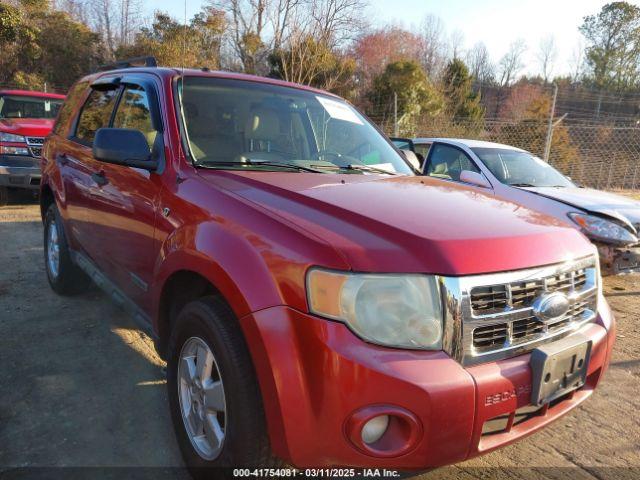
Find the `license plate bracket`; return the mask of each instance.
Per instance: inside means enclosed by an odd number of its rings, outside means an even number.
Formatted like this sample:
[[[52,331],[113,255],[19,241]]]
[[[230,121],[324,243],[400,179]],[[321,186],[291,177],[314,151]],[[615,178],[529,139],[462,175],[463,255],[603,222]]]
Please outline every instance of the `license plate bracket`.
[[[532,373],[532,392],[531,401],[533,405],[542,406],[568,393],[581,387],[585,384],[590,357],[592,342],[584,335],[577,333],[561,340],[540,346],[531,352],[530,365]]]

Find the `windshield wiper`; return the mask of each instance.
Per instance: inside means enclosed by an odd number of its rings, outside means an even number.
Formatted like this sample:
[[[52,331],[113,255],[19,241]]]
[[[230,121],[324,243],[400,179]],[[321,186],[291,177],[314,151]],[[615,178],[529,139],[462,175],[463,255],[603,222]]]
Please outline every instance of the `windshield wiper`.
[[[537,187],[537,186],[532,184],[526,183],[510,183],[509,186],[520,187]]]
[[[329,165],[314,165],[314,167],[321,169],[338,169],[343,170],[364,171],[371,172],[382,173],[390,175],[402,175],[397,172],[392,172],[388,170],[381,168],[371,166],[362,164],[349,164],[344,166],[336,165],[331,166]]]
[[[326,173],[321,170],[303,166],[295,163],[271,161],[267,160],[256,160],[248,159],[244,162],[236,161],[220,161],[198,164],[198,166],[211,169],[215,169],[219,166],[225,167],[226,166],[268,166],[308,172],[317,173]]]

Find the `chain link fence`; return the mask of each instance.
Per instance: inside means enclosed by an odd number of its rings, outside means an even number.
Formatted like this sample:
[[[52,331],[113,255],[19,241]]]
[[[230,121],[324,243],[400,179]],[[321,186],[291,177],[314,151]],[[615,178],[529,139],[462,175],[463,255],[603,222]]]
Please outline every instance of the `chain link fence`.
[[[578,90],[574,87],[555,90],[552,86],[519,85],[512,87],[477,87],[482,96],[485,118],[477,120],[447,118],[443,114],[408,116],[397,110],[397,97],[360,106],[390,136],[397,135],[413,137],[441,137],[475,139],[507,144],[527,150],[543,159],[548,148],[548,162],[580,185],[601,189],[623,189],[640,190],[640,94],[617,95],[587,90]]]

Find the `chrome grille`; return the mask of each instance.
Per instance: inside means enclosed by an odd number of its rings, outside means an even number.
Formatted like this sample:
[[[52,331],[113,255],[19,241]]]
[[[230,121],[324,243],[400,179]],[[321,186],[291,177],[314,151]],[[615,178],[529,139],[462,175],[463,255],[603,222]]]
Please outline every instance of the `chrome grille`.
[[[41,157],[42,153],[42,146],[44,145],[45,139],[44,137],[26,137],[26,141],[30,152],[32,156],[37,158]]]
[[[540,344],[569,334],[595,318],[597,307],[598,271],[596,257],[591,256],[561,264],[525,270],[486,275],[441,278],[441,287],[446,300],[445,349],[456,358],[466,365],[512,356],[531,350]],[[563,316],[545,321],[535,315],[533,305],[535,300],[544,293],[563,292],[569,300],[569,309]]]

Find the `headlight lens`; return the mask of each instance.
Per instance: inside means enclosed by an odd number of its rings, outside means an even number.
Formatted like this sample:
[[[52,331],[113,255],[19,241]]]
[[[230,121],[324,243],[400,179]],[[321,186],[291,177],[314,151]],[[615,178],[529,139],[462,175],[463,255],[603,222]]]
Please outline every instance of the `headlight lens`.
[[[358,274],[312,269],[307,276],[307,290],[310,309],[312,313],[346,323],[352,331],[365,340],[381,345],[402,348],[436,350],[442,349],[443,315],[436,277],[423,275],[373,274]]]
[[[625,245],[639,242],[639,239],[628,230],[614,222],[602,218],[597,216],[580,213],[569,213],[568,215],[576,224],[580,226],[583,232],[588,236],[597,240],[601,240],[609,242],[613,242]]]
[[[21,143],[25,143],[25,137],[23,136],[0,132],[0,142],[10,142]]]

